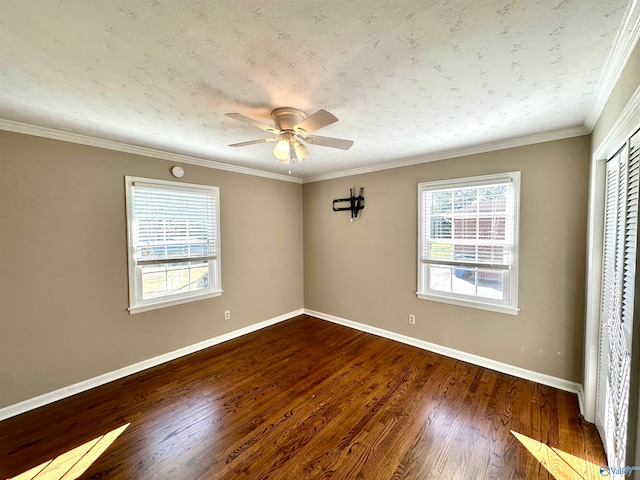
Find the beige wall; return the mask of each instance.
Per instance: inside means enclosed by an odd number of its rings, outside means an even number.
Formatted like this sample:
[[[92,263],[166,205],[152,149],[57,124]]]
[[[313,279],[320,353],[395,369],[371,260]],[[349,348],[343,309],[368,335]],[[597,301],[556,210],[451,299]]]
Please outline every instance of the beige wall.
[[[301,185],[183,164],[186,182],[220,186],[221,198],[222,296],[215,298],[135,315],[128,314],[128,288],[124,175],[173,180],[169,172],[172,162],[0,131],[0,408],[134,363],[302,308],[303,304],[302,193]],[[223,321],[223,310],[231,310],[232,320]]]
[[[311,309],[576,382],[581,382],[583,345],[586,228],[589,161],[589,136],[575,138],[303,185],[304,216],[305,307]],[[513,316],[417,299],[415,293],[417,286],[417,186],[419,182],[511,171],[521,170],[519,315]],[[332,199],[348,196],[348,188],[365,186],[366,206],[359,219],[351,224],[348,212],[332,212]],[[407,317],[411,313],[416,314],[416,326],[408,326]]]
[[[585,234],[589,139],[583,137],[304,185],[186,165],[184,181],[221,187],[222,255],[222,297],[129,316],[124,201],[124,175],[172,180],[166,161],[0,131],[0,408],[303,307],[320,311],[569,380],[580,381],[582,364]],[[520,297],[521,314],[512,316],[416,299],[416,190],[417,182],[508,171],[522,170]],[[366,207],[361,218],[350,224],[348,212],[331,212],[331,200],[345,196],[349,187],[365,187]],[[406,322],[409,312],[417,315],[417,325],[411,328]],[[233,311],[230,323],[221,319],[226,309]]]

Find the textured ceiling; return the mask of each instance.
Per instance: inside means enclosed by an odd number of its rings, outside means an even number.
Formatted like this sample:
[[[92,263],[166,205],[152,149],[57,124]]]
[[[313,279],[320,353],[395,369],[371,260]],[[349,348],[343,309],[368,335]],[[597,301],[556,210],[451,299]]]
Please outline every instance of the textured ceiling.
[[[250,1],[0,0],[0,118],[9,120],[278,173],[307,177],[484,143],[582,125],[594,99],[597,87],[627,7],[627,0],[426,0]],[[223,115],[235,111],[269,124],[271,109],[284,106],[298,107],[310,114],[322,107],[341,119],[316,133],[356,141],[349,151],[310,145],[310,157],[302,164],[280,166],[272,155],[273,143],[231,148],[227,144],[262,138],[264,132]]]

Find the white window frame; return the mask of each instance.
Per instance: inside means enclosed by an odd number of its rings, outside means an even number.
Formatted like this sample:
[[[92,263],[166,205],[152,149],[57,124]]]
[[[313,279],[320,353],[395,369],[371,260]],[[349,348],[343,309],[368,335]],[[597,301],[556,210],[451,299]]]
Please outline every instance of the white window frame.
[[[214,297],[222,295],[221,280],[220,212],[220,196],[219,187],[137,177],[125,176],[127,228],[128,261],[129,271],[129,314],[134,314]],[[134,236],[134,188],[136,183],[146,186],[150,186],[170,190],[190,190],[215,195],[215,235],[216,255],[212,257],[207,257],[209,269],[208,275],[210,287],[200,290],[163,296],[146,300],[142,298],[141,268],[136,258],[136,248]],[[176,263],[180,263],[181,259],[176,259]],[[182,261],[186,262],[190,260],[186,258]],[[159,262],[166,264],[166,260]]]
[[[456,179],[418,183],[418,242],[417,260],[418,270],[417,274],[418,284],[416,295],[421,299],[486,310],[514,315],[518,315],[518,267],[520,180],[520,171]],[[430,262],[422,258],[425,238],[425,229],[423,197],[422,193],[426,191],[443,190],[479,186],[489,186],[507,182],[512,184],[514,202],[512,215],[514,220],[513,230],[511,264],[499,266],[507,271],[505,286],[505,299],[495,299],[466,295],[458,293],[437,291],[429,288],[429,266],[436,263],[443,264],[443,262]],[[460,262],[453,261],[444,263],[449,266],[486,267],[491,265],[470,261]]]

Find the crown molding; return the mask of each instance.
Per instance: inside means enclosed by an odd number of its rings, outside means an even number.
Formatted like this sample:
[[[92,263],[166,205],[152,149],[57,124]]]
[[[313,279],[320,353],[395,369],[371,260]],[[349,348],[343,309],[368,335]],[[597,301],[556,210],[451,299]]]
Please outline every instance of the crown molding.
[[[296,177],[259,170],[186,155],[180,154],[104,139],[38,126],[8,120],[0,119],[0,130],[46,138],[111,150],[171,161],[238,173],[300,184],[302,180]]]
[[[638,120],[640,117],[640,87],[638,87],[625,106],[606,136],[601,143],[593,148],[592,161],[605,160],[614,154],[635,131],[638,127]]]
[[[640,0],[632,0],[628,5],[620,27],[604,68],[593,101],[585,119],[585,125],[591,133],[606,104],[640,36]]]
[[[195,165],[215,169],[300,184],[309,183],[397,168],[435,161],[523,146],[585,135],[591,132],[585,127],[581,126],[541,133],[484,144],[432,153],[402,160],[393,161],[336,172],[300,178],[205,159],[144,147],[43,127],[8,120],[0,119],[0,130],[30,135],[127,153],[135,154],[169,161]]]
[[[500,150],[570,138],[590,134],[589,130],[583,126],[569,128],[498,141],[484,144],[432,153],[402,160],[393,161],[336,172],[302,178],[302,183],[309,183],[356,175],[409,166],[425,163]]]

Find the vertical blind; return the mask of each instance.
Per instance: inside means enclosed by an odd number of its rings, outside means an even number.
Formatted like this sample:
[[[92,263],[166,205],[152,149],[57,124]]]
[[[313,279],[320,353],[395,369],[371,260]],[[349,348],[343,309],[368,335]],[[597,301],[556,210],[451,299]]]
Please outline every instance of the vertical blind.
[[[214,191],[163,187],[136,182],[133,188],[133,208],[135,221],[133,235],[136,263],[140,265],[190,261],[196,259],[215,259],[217,254],[216,236],[216,205],[217,199]]]

